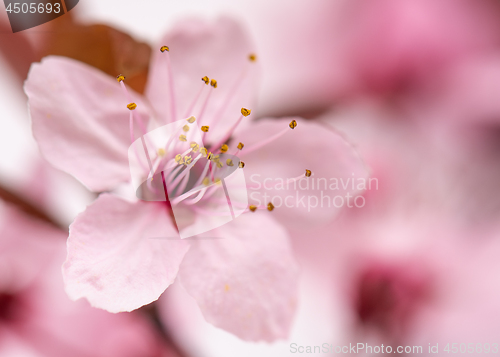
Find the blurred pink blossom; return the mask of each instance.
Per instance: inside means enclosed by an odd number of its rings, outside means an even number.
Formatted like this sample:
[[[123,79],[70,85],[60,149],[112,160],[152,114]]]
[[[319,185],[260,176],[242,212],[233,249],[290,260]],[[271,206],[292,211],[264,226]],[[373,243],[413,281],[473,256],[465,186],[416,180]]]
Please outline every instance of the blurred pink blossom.
[[[11,356],[27,355],[32,356],[106,356],[114,355],[127,356],[176,356],[164,347],[150,325],[136,313],[127,313],[115,315],[91,308],[86,301],[73,302],[66,295],[59,269],[65,257],[64,233],[46,224],[28,217],[9,206],[2,204],[0,218],[0,355]]]
[[[314,268],[326,287],[336,294],[332,303],[342,314],[341,324],[347,332],[342,337],[344,343],[359,340],[374,345],[381,343],[395,345],[406,344],[427,346],[439,343],[441,352],[447,343],[467,341],[492,344],[499,328],[494,323],[500,313],[497,302],[500,292],[499,280],[492,277],[498,269],[498,260],[500,228],[498,224],[498,197],[492,189],[494,180],[484,176],[497,170],[494,155],[484,156],[484,150],[472,151],[463,148],[452,156],[448,150],[459,147],[447,147],[440,142],[431,140],[425,131],[401,119],[401,112],[372,99],[325,115],[321,119],[347,133],[371,169],[371,177],[378,179],[378,188],[365,192],[366,206],[360,209],[344,210],[339,219],[326,227],[312,230],[308,241],[298,234],[292,234],[292,241],[301,261]],[[477,172],[467,173],[467,168],[479,168]]]
[[[403,93],[427,81],[434,82],[438,74],[450,66],[481,54],[488,53],[498,49],[500,39],[498,22],[499,10],[497,5],[492,1],[444,0],[411,0],[407,1],[387,0],[368,1],[364,0],[347,1],[343,10],[344,16],[339,26],[341,37],[340,56],[345,59],[346,71],[352,74],[359,89],[377,94]]]

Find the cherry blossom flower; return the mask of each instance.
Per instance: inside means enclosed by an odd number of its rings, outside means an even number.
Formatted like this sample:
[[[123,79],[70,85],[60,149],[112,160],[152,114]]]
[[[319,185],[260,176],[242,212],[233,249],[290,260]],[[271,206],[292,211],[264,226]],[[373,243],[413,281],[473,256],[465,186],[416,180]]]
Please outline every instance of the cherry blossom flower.
[[[341,179],[349,183],[335,190],[336,195],[347,195],[364,189],[347,181],[366,178],[366,169],[352,147],[336,131],[296,118],[250,121],[258,70],[253,46],[243,30],[232,20],[222,19],[214,25],[187,20],[162,39],[162,47],[153,56],[144,98],[126,88],[126,73],[114,79],[76,61],[57,57],[48,57],[32,67],[24,89],[28,95],[34,135],[45,158],[56,167],[71,174],[92,190],[98,192],[120,189],[138,173],[143,176],[132,189],[140,199],[127,200],[111,193],[102,193],[70,226],[67,260],[63,267],[66,290],[72,300],[85,297],[92,305],[112,312],[129,311],[156,300],[178,275],[190,295],[194,297],[207,321],[244,339],[270,341],[287,336],[295,310],[298,268],[289,245],[286,226],[294,224],[306,229],[308,222],[325,223],[334,216],[340,206],[319,207],[320,191],[316,188],[298,192],[294,185],[316,177]],[[315,197],[316,206],[278,207],[264,193],[280,197],[292,191],[304,202],[304,196]],[[255,194],[248,205],[247,190],[252,190]],[[231,206],[230,212],[217,209]],[[180,241],[179,237],[196,237]]]
[[[65,233],[38,220],[34,219],[7,205],[2,203],[0,209],[0,355],[4,356],[108,356],[112,355],[129,356],[172,356],[176,355],[164,348],[150,326],[136,313],[130,313],[115,315],[92,308],[86,301],[72,302],[65,293],[60,271],[60,267],[65,258]]]

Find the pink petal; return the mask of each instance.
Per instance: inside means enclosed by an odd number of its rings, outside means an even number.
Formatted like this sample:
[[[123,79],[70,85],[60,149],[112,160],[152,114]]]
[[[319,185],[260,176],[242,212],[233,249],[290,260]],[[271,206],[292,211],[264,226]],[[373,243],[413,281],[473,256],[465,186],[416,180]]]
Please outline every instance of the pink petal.
[[[244,214],[233,221],[201,236],[216,239],[201,239],[193,243],[181,266],[180,273],[182,283],[190,295],[195,298],[206,320],[213,325],[226,330],[245,340],[256,341],[262,340],[269,341],[286,338],[290,329],[297,301],[298,268],[290,247],[287,234],[283,227],[276,223],[269,214],[260,213]]]
[[[166,59],[169,55],[173,76],[176,112],[176,120],[193,115],[199,119],[199,125],[210,125],[210,131],[207,137],[211,140],[220,139],[238,118],[242,107],[253,108],[256,93],[258,64],[249,61],[249,54],[253,53],[254,47],[246,33],[237,22],[227,18],[221,18],[214,24],[197,20],[186,20],[178,24],[176,28],[162,39],[161,45],[168,45],[171,51],[162,54],[158,48],[154,53],[146,90],[146,95],[156,110],[159,116],[172,121],[169,82]],[[201,78],[205,76],[217,80],[217,89],[204,85]],[[203,92],[194,110],[189,111],[191,104],[203,86]],[[206,95],[213,90],[204,114],[200,116]],[[213,125],[215,119],[220,117],[220,124]]]
[[[127,156],[127,151],[131,141],[129,127],[129,112],[126,106],[128,101],[116,80],[89,66],[67,58],[50,56],[32,66],[24,88],[29,100],[30,111],[33,124],[33,133],[45,158],[55,167],[76,177],[90,189],[96,191],[110,190],[121,182],[128,181],[130,177]],[[138,106],[137,113],[145,107],[136,93],[130,93]]]
[[[87,301],[72,302],[65,293],[61,270],[61,266],[66,256],[66,234],[62,231],[30,217],[8,205],[0,204],[0,295],[9,294],[14,299],[6,306],[1,306],[7,314],[7,319],[2,318],[0,325],[0,356],[49,356],[53,357],[84,356],[102,357],[107,356],[158,356],[162,347],[160,341],[148,322],[137,313],[111,314],[103,310],[92,308]]]
[[[156,300],[160,295],[175,279],[179,265],[188,248],[187,244],[178,238],[178,233],[173,224],[163,203],[143,202],[131,203],[109,194],[102,194],[86,211],[79,215],[70,227],[70,234],[68,242],[68,257],[62,269],[68,295],[74,300],[84,297],[94,306],[113,312],[130,311]]]
[[[276,208],[272,213],[289,227],[303,226],[305,221],[316,224],[328,222],[338,211],[340,207],[347,205],[354,206],[354,197],[363,190],[361,184],[367,183],[368,172],[361,159],[351,145],[338,133],[317,123],[297,118],[286,118],[282,119],[261,120],[248,129],[239,131],[234,140],[235,144],[242,142],[245,146],[239,155],[245,164],[244,170],[249,188],[249,204],[266,205],[271,201]],[[252,147],[285,130],[285,134],[258,149],[252,151]],[[288,179],[305,176],[305,169],[312,170],[312,176],[285,186]],[[288,126],[293,119],[299,124],[292,131]],[[358,204],[362,204],[362,199],[356,199]]]

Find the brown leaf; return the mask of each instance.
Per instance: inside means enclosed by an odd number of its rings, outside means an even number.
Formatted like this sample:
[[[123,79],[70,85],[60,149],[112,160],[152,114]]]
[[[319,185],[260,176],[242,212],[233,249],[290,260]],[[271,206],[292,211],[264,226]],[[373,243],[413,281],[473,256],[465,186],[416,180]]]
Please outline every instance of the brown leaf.
[[[106,25],[82,25],[75,22],[69,13],[62,17],[51,22],[51,32],[47,34],[47,41],[41,52],[41,57],[49,55],[56,55],[69,57],[91,65],[114,77],[120,74],[125,75],[127,85],[140,93],[143,93],[147,78],[151,49],[148,44],[137,41],[127,34]]]

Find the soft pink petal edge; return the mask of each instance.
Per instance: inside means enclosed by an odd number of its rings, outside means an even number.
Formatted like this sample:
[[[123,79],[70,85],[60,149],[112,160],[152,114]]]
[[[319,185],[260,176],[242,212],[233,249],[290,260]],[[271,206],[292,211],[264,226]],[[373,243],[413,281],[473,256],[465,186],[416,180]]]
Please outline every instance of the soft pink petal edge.
[[[297,304],[299,269],[291,249],[286,230],[266,213],[243,214],[231,222],[200,236],[214,237],[218,239],[204,239],[194,242],[190,250],[186,255],[180,269],[181,282],[187,291],[197,302],[206,321],[235,335],[242,339],[250,341],[273,341],[287,338],[291,328]]]
[[[130,180],[127,156],[127,151],[131,141],[129,125],[129,111],[126,106],[128,101],[118,82],[111,77],[90,66],[68,58],[53,56],[49,56],[32,65],[24,86],[27,95],[32,124],[33,134],[43,155],[53,166],[74,176],[90,189],[97,192],[113,189],[120,183]],[[147,120],[146,109],[139,95],[130,91],[131,95],[138,106],[134,114]],[[139,128],[136,122],[135,132]]]
[[[233,145],[242,142],[245,146],[239,155],[245,163],[244,171],[249,187],[249,203],[266,205],[270,201],[277,208],[272,212],[283,224],[295,226],[306,224],[327,224],[339,211],[341,207],[345,207],[350,196],[359,195],[363,192],[362,186],[368,183],[369,169],[355,149],[341,133],[319,122],[294,117],[275,119],[262,119],[254,123],[250,128],[237,131]],[[285,133],[255,151],[251,148],[280,133]],[[293,182],[286,188],[286,181],[300,176],[305,176],[299,181]],[[289,126],[293,120],[298,125],[292,130]],[[311,177],[305,177],[306,169],[311,171]],[[266,200],[264,194],[269,196]],[[281,183],[285,184],[282,188]]]
[[[200,125],[210,125],[210,131],[207,135],[208,140],[219,140],[238,118],[242,107],[254,108],[259,80],[260,66],[258,61],[253,62],[249,60],[249,55],[255,52],[255,47],[246,31],[240,23],[228,17],[222,17],[212,22],[195,19],[186,19],[179,23],[167,34],[162,39],[157,51],[153,54],[146,91],[146,95],[157,112],[158,116],[171,121],[171,109],[170,78],[167,68],[167,61],[170,62],[173,80],[176,116],[176,120],[193,115],[199,119]],[[217,89],[204,85],[201,78],[205,76],[217,80]],[[188,111],[201,88],[203,88],[201,95],[192,111]],[[163,53],[158,49],[163,45],[169,45],[170,51]],[[210,91],[210,97],[204,110],[201,109]],[[245,121],[241,126],[246,126]]]
[[[181,262],[189,247],[187,243],[175,238],[179,235],[162,203],[141,202],[131,203],[110,194],[101,194],[97,200],[75,219],[71,226],[67,245],[68,251],[67,259],[63,266],[63,275],[66,291],[72,300],[76,300],[83,297],[87,299],[91,305],[112,312],[131,311],[158,299],[161,294],[175,279]]]

